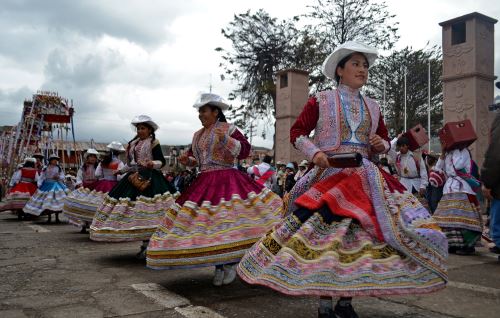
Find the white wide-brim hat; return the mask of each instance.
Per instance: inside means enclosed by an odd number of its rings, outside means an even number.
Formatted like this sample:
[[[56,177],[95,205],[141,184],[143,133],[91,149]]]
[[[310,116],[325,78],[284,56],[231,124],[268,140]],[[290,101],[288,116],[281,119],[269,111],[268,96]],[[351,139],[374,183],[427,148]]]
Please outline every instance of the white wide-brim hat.
[[[325,76],[331,79],[335,79],[335,74],[338,63],[344,58],[353,53],[362,53],[367,59],[370,68],[373,65],[378,56],[378,50],[375,48],[356,41],[348,41],[336,47],[334,51],[327,57],[323,63],[322,67],[322,71]]]
[[[131,122],[131,123],[133,126],[137,126],[139,124],[145,123],[149,125],[153,128],[153,131],[156,131],[159,127],[152,119],[152,118],[146,115],[141,115],[134,117]]]
[[[56,154],[51,154],[49,157],[49,161],[53,159],[61,160],[60,159],[60,157]]]
[[[227,102],[220,96],[216,94],[210,93],[201,93],[200,95],[195,102],[193,106],[194,108],[199,109],[204,106],[209,104],[215,106],[219,107],[222,111],[229,109],[229,106]]]
[[[109,148],[107,149],[118,151],[125,151],[125,149],[121,142],[113,141],[105,147]]]
[[[309,163],[308,162],[307,160],[302,160],[299,165],[299,167],[307,167]]]
[[[85,160],[89,155],[95,155],[97,158],[99,155],[98,151],[92,148],[89,148],[84,155]]]
[[[36,163],[36,159],[32,157],[27,157],[29,158],[25,158],[24,163],[30,162],[35,163]]]

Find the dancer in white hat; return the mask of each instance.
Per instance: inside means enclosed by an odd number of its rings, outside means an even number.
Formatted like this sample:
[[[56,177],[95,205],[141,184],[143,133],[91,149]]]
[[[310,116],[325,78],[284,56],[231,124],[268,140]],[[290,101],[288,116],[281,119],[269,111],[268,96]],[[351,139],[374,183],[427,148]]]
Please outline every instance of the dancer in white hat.
[[[121,176],[114,173],[125,166],[123,162],[117,157],[119,153],[126,151],[121,143],[114,141],[107,146],[110,152],[106,154],[101,162],[97,164],[93,159],[97,159],[98,152],[93,149],[89,149],[86,154],[87,165],[86,170],[80,168],[79,175],[81,180],[83,176],[87,176],[91,175],[94,182],[90,183],[88,178],[79,183],[80,187],[70,193],[66,198],[63,211],[70,223],[81,228],[81,233],[86,233],[87,228],[89,228],[97,209],[102,203],[106,195],[117,183]]]
[[[377,103],[363,95],[360,90],[367,82],[369,68],[377,58],[377,50],[361,43],[350,41],[339,46],[323,63],[323,74],[337,82],[337,89],[322,92],[310,99],[290,130],[291,143],[316,165],[297,182],[292,191],[287,205],[289,216],[252,247],[239,264],[238,273],[247,283],[263,285],[289,295],[321,295],[318,317],[358,318],[350,299],[355,296],[377,296],[428,293],[444,288],[447,279],[445,264],[447,253],[446,238],[424,207],[394,178],[378,168],[370,159],[373,154],[386,153],[389,149],[389,137]],[[328,157],[340,153],[357,153],[363,156],[362,166],[355,168],[330,168]],[[332,296],[341,298],[333,309]],[[308,136],[314,130],[314,138]]]
[[[170,269],[215,266],[213,285],[218,286],[230,284],[236,277],[236,265],[247,249],[281,219],[282,201],[278,196],[262,185],[257,183],[245,173],[233,168],[235,160],[249,157],[250,145],[245,137],[234,125],[227,123],[223,112],[230,107],[221,97],[215,94],[207,93],[201,95],[194,105],[198,112],[199,118],[203,127],[194,134],[191,150],[180,158],[182,163],[192,167],[198,166],[201,172],[189,187],[166,212],[161,224],[151,239],[147,252],[147,266],[154,269]]]
[[[166,162],[162,152],[159,140],[155,137],[155,131],[160,128],[149,116],[141,115],[132,119],[132,126],[136,131],[136,135],[127,145],[127,164],[113,172],[116,175],[124,174],[122,178],[105,197],[103,202],[97,210],[90,227],[90,239],[98,241],[116,242],[127,241],[144,241],[138,256],[143,259],[148,241],[158,226],[165,211],[174,203],[176,192],[172,186],[167,183],[160,170]],[[114,145],[121,149],[119,145]]]
[[[62,211],[65,197],[68,195],[69,191],[64,183],[65,175],[64,171],[58,162],[60,158],[57,154],[49,155],[49,162],[48,166],[44,168],[37,181],[38,185],[38,189],[23,209],[24,213],[25,213],[37,216],[44,214],[48,215],[47,223],[51,223],[51,215],[55,213],[56,215],[56,223],[60,223],[59,214]]]
[[[35,167],[36,159],[34,158],[26,158],[21,169],[18,169],[13,175],[9,185],[12,188],[7,192],[4,204],[0,204],[0,211],[5,211],[9,210],[17,214],[19,219],[22,219],[24,214],[22,210],[26,204],[37,190],[37,185],[36,181],[38,178],[38,173]]]

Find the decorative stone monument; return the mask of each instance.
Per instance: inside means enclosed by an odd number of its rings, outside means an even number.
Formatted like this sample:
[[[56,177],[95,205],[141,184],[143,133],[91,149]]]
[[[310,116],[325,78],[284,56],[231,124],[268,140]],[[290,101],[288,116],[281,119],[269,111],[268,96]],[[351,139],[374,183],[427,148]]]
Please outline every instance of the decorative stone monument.
[[[307,101],[309,93],[308,72],[295,69],[287,69],[277,72],[276,93],[276,121],[275,160],[286,163],[294,161],[299,162],[306,158],[300,151],[296,150],[290,142],[290,129],[299,115]]]
[[[489,143],[489,132],[493,117],[488,110],[488,105],[492,104],[494,91],[494,42],[494,25],[497,20],[475,12],[438,24],[442,27],[443,73],[442,77],[443,83],[443,102],[444,122],[457,121],[467,119],[471,120],[476,131],[478,139],[470,148],[474,160],[481,166],[484,158],[484,154]]]

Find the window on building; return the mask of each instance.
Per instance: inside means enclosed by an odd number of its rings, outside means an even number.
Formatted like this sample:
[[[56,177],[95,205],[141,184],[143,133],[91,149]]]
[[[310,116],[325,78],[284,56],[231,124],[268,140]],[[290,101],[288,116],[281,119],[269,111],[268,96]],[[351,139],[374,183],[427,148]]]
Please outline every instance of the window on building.
[[[452,45],[456,45],[458,44],[465,43],[466,41],[466,23],[464,22],[460,22],[452,25]]]
[[[286,73],[280,75],[280,88],[286,88],[288,85],[288,74]]]

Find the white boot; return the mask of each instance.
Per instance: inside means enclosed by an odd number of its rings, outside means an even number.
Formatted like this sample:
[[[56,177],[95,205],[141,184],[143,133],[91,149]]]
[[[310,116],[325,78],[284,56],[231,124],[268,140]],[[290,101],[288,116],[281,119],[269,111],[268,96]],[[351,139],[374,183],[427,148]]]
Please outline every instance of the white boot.
[[[213,285],[216,286],[222,286],[224,278],[224,270],[219,268],[216,268],[213,280]]]
[[[235,280],[236,276],[236,268],[237,264],[232,264],[234,265],[224,265],[224,275],[223,284],[226,285],[230,284]]]

